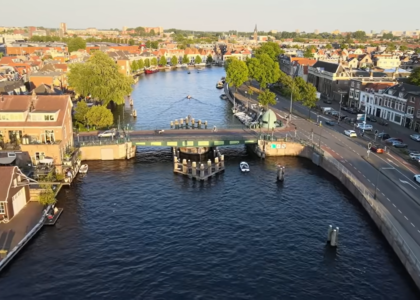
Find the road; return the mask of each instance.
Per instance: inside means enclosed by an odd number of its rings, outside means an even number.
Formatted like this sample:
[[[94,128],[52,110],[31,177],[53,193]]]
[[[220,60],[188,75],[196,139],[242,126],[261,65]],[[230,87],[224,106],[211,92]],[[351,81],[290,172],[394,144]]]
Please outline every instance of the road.
[[[347,168],[361,182],[369,189],[372,195],[376,193],[377,198],[398,221],[405,230],[413,239],[420,246],[420,186],[413,181],[413,177],[415,169],[408,166],[391,154],[382,154],[370,153],[368,159],[367,150],[367,140],[359,138],[349,138],[343,134],[345,128],[353,128],[346,124],[332,127],[326,126],[321,127],[314,123],[294,115],[292,119],[293,127],[296,126],[299,138],[310,140],[317,145],[320,144],[323,150],[327,151]],[[281,115],[287,115],[289,110],[290,100],[279,97],[277,103],[272,108],[275,112]],[[294,110],[298,110],[301,115],[308,116],[308,109],[294,103]],[[312,111],[311,119],[316,121],[318,114]],[[251,102],[256,102],[256,96],[253,94]],[[328,117],[320,115],[320,118],[326,119]]]

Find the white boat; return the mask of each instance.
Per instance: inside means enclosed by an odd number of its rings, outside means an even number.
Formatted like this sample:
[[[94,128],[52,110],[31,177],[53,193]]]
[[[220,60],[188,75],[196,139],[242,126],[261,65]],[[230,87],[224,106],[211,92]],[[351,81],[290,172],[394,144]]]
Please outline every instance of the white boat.
[[[177,64],[176,67],[178,68],[182,68],[182,65],[181,64]]]
[[[222,82],[220,81],[216,84],[216,88],[219,89],[223,89],[224,86]]]
[[[180,65],[184,68],[188,68],[188,66],[189,65],[185,64]]]
[[[83,166],[82,164],[79,170],[79,173],[83,173],[84,174],[88,172],[88,166],[87,164],[83,164]]]
[[[244,162],[241,162],[239,166],[242,172],[248,172],[250,171],[248,163]]]

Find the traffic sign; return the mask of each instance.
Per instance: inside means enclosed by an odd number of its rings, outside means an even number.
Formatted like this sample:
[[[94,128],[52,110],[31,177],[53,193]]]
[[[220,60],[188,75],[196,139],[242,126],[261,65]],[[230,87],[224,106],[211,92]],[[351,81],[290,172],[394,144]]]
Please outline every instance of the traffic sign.
[[[369,152],[372,146],[372,144],[370,143],[368,143],[368,150]]]

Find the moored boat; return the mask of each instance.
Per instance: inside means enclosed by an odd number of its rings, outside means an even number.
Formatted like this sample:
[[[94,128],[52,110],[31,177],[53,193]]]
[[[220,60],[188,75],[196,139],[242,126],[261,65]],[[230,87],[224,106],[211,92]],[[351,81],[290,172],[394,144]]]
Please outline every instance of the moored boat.
[[[227,100],[228,96],[227,98],[227,95],[223,94],[219,96],[221,97],[220,98],[223,100]]]
[[[79,173],[80,173],[84,174],[88,172],[88,165],[86,164],[84,164],[80,166]]]
[[[216,88],[219,89],[223,89],[223,85],[222,81],[220,81],[216,84]]]
[[[145,68],[145,74],[151,74],[159,72],[160,71],[156,68]]]

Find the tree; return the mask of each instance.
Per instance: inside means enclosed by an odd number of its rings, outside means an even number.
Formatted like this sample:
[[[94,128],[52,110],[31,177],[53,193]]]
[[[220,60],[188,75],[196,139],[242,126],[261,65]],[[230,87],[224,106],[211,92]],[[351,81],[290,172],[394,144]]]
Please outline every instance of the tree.
[[[202,59],[200,55],[197,55],[195,58],[195,63],[198,64],[202,63]]]
[[[420,48],[419,47],[414,50],[414,51],[416,54],[420,54]]]
[[[365,31],[357,31],[352,34],[353,38],[357,39],[358,40],[364,40],[366,38],[366,34]]]
[[[183,64],[188,64],[190,61],[187,55],[184,55],[182,61]]]
[[[212,64],[213,62],[213,58],[210,54],[207,56],[206,63],[208,64]]]
[[[394,43],[390,43],[387,45],[386,52],[392,52],[396,50],[396,47]]]
[[[111,111],[105,107],[103,106],[92,106],[94,107],[90,108],[86,116],[87,121],[89,126],[94,126],[97,128],[105,128],[112,125],[113,123],[113,115]]]
[[[157,58],[155,57],[154,56],[151,60],[150,64],[153,66],[156,66],[158,62],[157,63]]]
[[[83,39],[79,37],[75,37],[77,38],[71,38],[67,41],[68,51],[71,52],[77,51],[80,49],[86,49],[86,41]]]
[[[130,67],[132,72],[133,72],[137,71],[138,67],[137,68],[137,63],[135,60],[131,63]]]
[[[349,48],[348,44],[343,44],[341,48],[344,50],[344,49],[348,49]]]
[[[324,47],[328,50],[334,49],[333,48],[331,44],[330,44],[328,44]]]
[[[147,49],[148,48],[152,48],[151,43],[151,41],[146,41],[145,45]]]
[[[315,46],[310,46],[306,48],[303,55],[306,58],[313,58],[314,56],[314,52],[312,51],[317,49],[316,48]]]
[[[248,68],[249,74],[249,78],[256,80],[261,77],[261,69],[260,60],[256,58],[250,58],[252,59],[248,59],[246,62]]]
[[[79,101],[75,109],[74,118],[75,120],[83,124],[83,125],[87,125],[86,114],[88,113],[89,109],[89,108],[86,102],[84,101]]]
[[[155,36],[156,34],[153,28],[150,32],[151,37],[152,36]]]
[[[158,41],[155,41],[151,42],[151,48],[156,49],[160,48],[159,47],[159,42]]]
[[[264,89],[262,93],[260,93],[258,97],[259,103],[261,105],[265,107],[268,107],[268,105],[275,105],[276,103],[276,95],[268,90]]]
[[[171,59],[171,64],[172,66],[176,66],[178,63],[178,58],[174,55]]]
[[[3,52],[0,52],[0,60],[3,56]]]
[[[149,59],[145,59],[144,64],[146,68],[148,68],[152,65],[151,64]]]
[[[301,91],[301,93],[303,97],[302,104],[307,107],[309,108],[309,117],[310,115],[310,110],[314,107],[315,107],[318,100],[317,95],[317,91],[315,87],[310,83],[306,83],[306,81],[304,87]]]
[[[167,64],[167,60],[165,56],[161,56],[160,60],[159,61],[159,65],[162,66],[166,66]]]
[[[260,71],[257,78],[255,78],[263,89],[267,87],[267,84],[274,83],[278,81],[280,77],[280,69],[278,63],[272,60],[268,55],[264,53],[264,54],[260,55],[259,59],[260,65]]]
[[[229,85],[230,87],[234,86],[236,88],[240,87],[244,82],[248,80],[248,69],[244,61],[239,61],[239,60],[235,58],[229,58],[228,61],[226,72],[226,81]]]
[[[399,48],[399,50],[404,52],[408,50],[408,47],[405,45],[401,45]]]
[[[420,86],[420,67],[418,67],[413,70],[412,71],[409,77],[409,83],[418,86]]]
[[[46,206],[54,204],[56,202],[55,195],[54,191],[52,189],[52,185],[50,184],[40,184],[41,191],[39,195],[39,200],[38,202],[42,205]]]
[[[128,44],[131,46],[133,46],[135,43],[133,39],[129,39]]]
[[[274,62],[278,61],[278,59],[279,55],[284,53],[284,52],[277,43],[273,42],[265,42],[260,48],[256,49],[255,54],[255,55],[258,59],[262,54],[267,54]]]
[[[117,104],[124,104],[124,97],[132,92],[133,79],[119,72],[119,67],[108,55],[100,51],[95,51],[86,63],[79,63],[71,64],[68,79],[69,84],[75,91],[75,92],[83,96],[91,95],[92,98],[103,101],[103,105],[107,106],[109,102],[113,101]]]
[[[142,59],[139,59],[137,62],[137,64],[138,70],[142,70],[144,67],[144,63]]]

